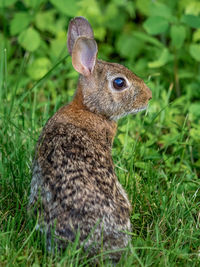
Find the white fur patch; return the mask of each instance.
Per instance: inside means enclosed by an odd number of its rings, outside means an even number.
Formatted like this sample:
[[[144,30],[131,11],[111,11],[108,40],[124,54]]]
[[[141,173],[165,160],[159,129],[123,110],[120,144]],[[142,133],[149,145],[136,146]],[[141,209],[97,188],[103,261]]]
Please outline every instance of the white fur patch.
[[[115,121],[127,115],[132,114],[136,114],[141,111],[143,111],[147,109],[147,105],[146,107],[137,108],[132,110],[133,111],[127,112],[126,112],[122,114],[116,116],[114,115],[110,117],[110,119],[115,120]]]

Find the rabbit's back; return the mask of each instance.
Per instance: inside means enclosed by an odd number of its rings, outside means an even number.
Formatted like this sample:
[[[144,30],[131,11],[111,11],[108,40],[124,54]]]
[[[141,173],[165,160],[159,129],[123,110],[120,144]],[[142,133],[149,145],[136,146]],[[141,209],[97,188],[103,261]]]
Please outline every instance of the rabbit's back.
[[[51,227],[55,226],[55,235],[63,239],[73,241],[78,231],[80,231],[80,240],[83,241],[95,227],[93,236],[89,241],[88,245],[93,242],[100,242],[103,233],[105,241],[104,245],[111,248],[114,244],[118,247],[124,247],[128,241],[128,236],[120,231],[126,230],[130,231],[130,223],[129,219],[130,207],[126,194],[117,180],[114,170],[111,154],[112,141],[106,131],[101,131],[102,137],[97,136],[90,128],[90,131],[82,126],[75,125],[70,122],[56,121],[55,116],[46,125],[38,143],[36,155],[33,170],[33,175],[31,189],[30,203],[35,204],[40,196],[40,203],[37,207],[40,211],[42,215],[43,221],[39,228],[44,228],[46,232],[50,232]],[[112,246],[107,245],[112,242]],[[108,135],[106,139],[104,135]],[[109,240],[106,240],[109,236]]]

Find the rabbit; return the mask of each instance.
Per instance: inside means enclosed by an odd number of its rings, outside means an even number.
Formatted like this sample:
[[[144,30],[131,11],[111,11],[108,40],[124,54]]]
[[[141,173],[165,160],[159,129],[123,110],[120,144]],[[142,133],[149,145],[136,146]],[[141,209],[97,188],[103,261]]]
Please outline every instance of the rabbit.
[[[67,44],[69,53],[72,58],[72,65],[79,74],[78,86],[72,102],[58,110],[48,121],[44,127],[38,141],[33,164],[33,169],[29,202],[29,208],[39,213],[38,228],[47,235],[48,246],[51,247],[52,237],[58,248],[65,249],[69,242],[73,242],[79,232],[79,242],[90,255],[96,255],[101,252],[112,251],[109,255],[109,259],[119,260],[123,249],[127,247],[131,239],[129,234],[132,230],[130,220],[131,204],[115,173],[111,152],[113,141],[117,128],[116,120],[128,114],[134,114],[147,108],[148,102],[152,97],[152,93],[142,80],[128,69],[120,64],[107,62],[97,59],[98,50],[91,25],[84,17],[76,17],[69,22]]]

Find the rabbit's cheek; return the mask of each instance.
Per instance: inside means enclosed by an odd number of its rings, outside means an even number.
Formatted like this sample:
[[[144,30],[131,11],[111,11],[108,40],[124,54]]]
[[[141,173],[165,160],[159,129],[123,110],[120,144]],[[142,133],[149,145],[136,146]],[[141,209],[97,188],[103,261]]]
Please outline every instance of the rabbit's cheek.
[[[147,106],[149,101],[149,96],[147,94],[143,93],[144,94],[139,95],[138,102],[138,107],[145,106]]]
[[[138,84],[140,85],[135,86],[134,91],[134,96],[132,104],[133,109],[145,109],[143,108],[147,107],[149,99],[152,97],[150,89],[144,84],[145,85]]]
[[[123,100],[124,96],[122,92],[116,92],[118,93],[114,93],[112,97],[114,101],[116,104],[121,104],[119,103],[123,102]]]

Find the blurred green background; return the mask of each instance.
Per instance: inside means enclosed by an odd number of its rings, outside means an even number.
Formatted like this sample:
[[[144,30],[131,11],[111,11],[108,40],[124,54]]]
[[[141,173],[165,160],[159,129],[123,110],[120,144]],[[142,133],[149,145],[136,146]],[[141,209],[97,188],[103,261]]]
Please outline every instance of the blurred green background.
[[[41,238],[35,229],[35,222],[27,218],[27,206],[31,176],[31,168],[35,145],[44,124],[55,112],[58,108],[71,100],[75,91],[78,75],[72,67],[66,44],[68,22],[73,16],[85,16],[92,25],[99,49],[98,57],[105,60],[124,64],[144,80],[151,89],[153,96],[146,114],[140,113],[135,116],[128,116],[118,121],[118,131],[114,142],[113,153],[117,176],[128,194],[133,208],[131,219],[133,226],[133,248],[120,266],[199,266],[200,234],[199,227],[200,177],[200,0],[138,0],[134,1],[122,0],[22,0],[0,0],[0,266],[19,266],[62,266],[66,259],[74,266],[88,266],[79,264],[83,256],[75,244],[61,259],[45,254],[40,242]]]
[[[102,0],[25,0],[21,1],[13,0],[0,0],[0,60],[1,64],[0,81],[0,96],[11,104],[11,110],[14,105],[21,110],[28,108],[30,98],[35,104],[34,115],[31,114],[32,119],[40,116],[48,102],[49,113],[42,120],[42,126],[50,115],[62,105],[70,101],[75,91],[78,75],[71,65],[71,57],[66,57],[68,53],[66,44],[68,21],[75,16],[85,16],[92,25],[99,49],[99,58],[123,64],[129,68],[144,80],[152,90],[153,96],[149,111],[152,118],[163,109],[166,114],[161,113],[162,121],[160,125],[150,138],[154,138],[159,147],[168,147],[176,141],[180,128],[185,122],[188,127],[188,134],[194,147],[193,163],[199,170],[200,164],[199,156],[200,152],[200,53],[200,0],[138,0],[134,1],[124,0],[112,0],[108,1]],[[24,116],[31,116],[25,112]],[[33,92],[35,97],[33,101]]]
[[[154,0],[139,0],[135,1],[121,0],[100,1],[94,0],[25,0],[21,1],[13,0],[0,0],[0,59],[2,60],[3,48],[6,48],[6,55],[8,63],[8,75],[14,78],[19,69],[20,58],[28,57],[28,63],[21,79],[19,87],[23,88],[29,80],[33,81],[39,79],[61,58],[67,54],[66,43],[66,35],[68,23],[72,17],[81,15],[86,17],[92,25],[99,47],[99,58],[123,63],[137,74],[146,79],[150,79],[159,76],[166,91],[171,85],[172,99],[185,95],[193,101],[189,112],[195,116],[200,115],[199,102],[195,102],[200,98],[199,64],[200,60],[200,2],[196,0]],[[75,87],[70,82],[76,75],[69,63],[62,73],[54,73],[55,76],[62,75],[63,79],[62,89]],[[49,82],[49,87],[57,88],[55,81]]]

